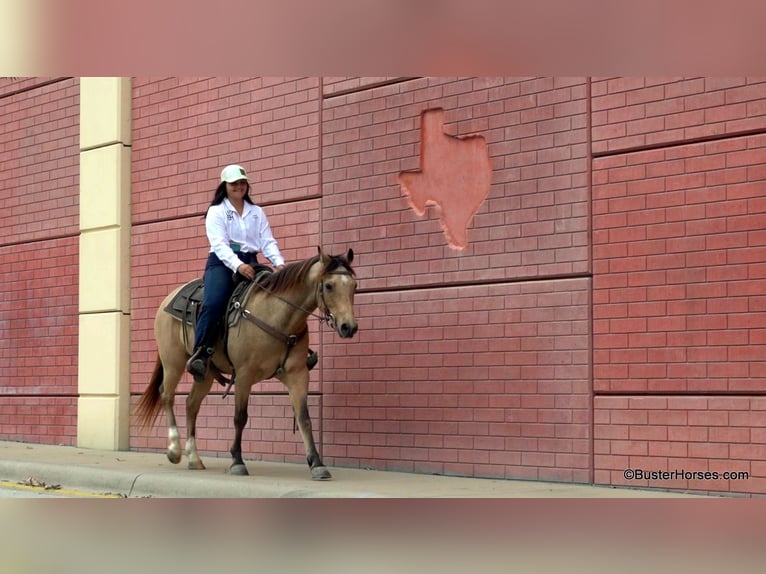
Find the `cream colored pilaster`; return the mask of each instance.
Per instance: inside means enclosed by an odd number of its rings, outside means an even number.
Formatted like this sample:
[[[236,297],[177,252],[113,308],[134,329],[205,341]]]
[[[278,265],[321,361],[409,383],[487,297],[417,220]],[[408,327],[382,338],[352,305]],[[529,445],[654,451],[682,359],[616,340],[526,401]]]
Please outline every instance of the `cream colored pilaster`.
[[[130,240],[130,206],[131,78],[80,78],[80,229],[79,290],[78,447],[124,450],[129,446],[129,396]]]

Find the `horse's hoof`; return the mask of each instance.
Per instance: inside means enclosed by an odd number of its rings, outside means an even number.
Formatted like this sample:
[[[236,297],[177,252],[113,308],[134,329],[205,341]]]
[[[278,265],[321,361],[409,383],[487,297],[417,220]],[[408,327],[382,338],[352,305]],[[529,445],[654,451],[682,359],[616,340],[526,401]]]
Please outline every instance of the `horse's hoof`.
[[[170,462],[174,464],[178,464],[181,460],[182,456],[180,452],[176,452],[168,450],[167,453],[167,457]]]
[[[188,464],[188,469],[191,470],[205,470],[206,468],[204,464],[203,464],[201,460],[194,462],[190,460]]]
[[[311,469],[311,478],[314,480],[331,480],[332,476],[328,469],[323,466],[319,466]]]
[[[233,464],[230,468],[230,474],[238,476],[248,476],[249,473],[245,464]]]

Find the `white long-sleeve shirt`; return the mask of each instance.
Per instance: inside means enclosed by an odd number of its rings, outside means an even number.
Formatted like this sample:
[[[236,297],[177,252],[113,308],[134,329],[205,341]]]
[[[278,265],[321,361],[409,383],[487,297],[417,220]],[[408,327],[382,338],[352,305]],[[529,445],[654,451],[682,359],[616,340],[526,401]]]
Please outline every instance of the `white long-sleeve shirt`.
[[[245,202],[241,217],[228,198],[224,198],[222,203],[209,207],[206,218],[206,233],[212,250],[225,265],[234,272],[243,263],[236,255],[234,246],[239,246],[239,251],[254,253],[260,252],[275,266],[284,265],[284,259],[281,254],[277,243],[273,236],[267,219],[261,207]]]

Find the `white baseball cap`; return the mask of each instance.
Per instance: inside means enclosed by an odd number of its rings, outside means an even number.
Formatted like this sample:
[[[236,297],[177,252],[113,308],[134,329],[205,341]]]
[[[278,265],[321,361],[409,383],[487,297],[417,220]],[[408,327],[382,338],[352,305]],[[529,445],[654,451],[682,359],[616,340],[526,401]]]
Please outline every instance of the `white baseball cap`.
[[[221,175],[221,181],[231,183],[242,180],[250,181],[245,171],[241,166],[237,165],[228,165],[222,170]]]

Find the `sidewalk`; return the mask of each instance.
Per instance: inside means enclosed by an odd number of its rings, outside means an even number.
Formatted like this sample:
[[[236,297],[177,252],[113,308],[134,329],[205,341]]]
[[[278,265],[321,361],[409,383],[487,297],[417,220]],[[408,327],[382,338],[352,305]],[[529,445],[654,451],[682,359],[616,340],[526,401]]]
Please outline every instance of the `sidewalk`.
[[[90,493],[117,494],[129,497],[180,498],[360,498],[372,497],[393,498],[667,498],[691,497],[695,495],[674,492],[530,481],[465,478],[329,467],[334,477],[332,481],[311,481],[307,465],[246,461],[251,476],[241,477],[228,475],[229,459],[204,457],[207,469],[203,471],[187,470],[185,457],[178,466],[171,464],[163,453],[94,450],[81,448],[0,441],[0,481],[14,482],[32,479],[49,484],[60,484],[63,488]]]

